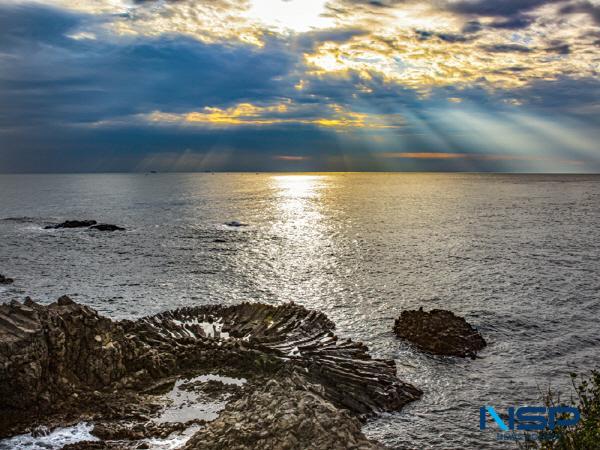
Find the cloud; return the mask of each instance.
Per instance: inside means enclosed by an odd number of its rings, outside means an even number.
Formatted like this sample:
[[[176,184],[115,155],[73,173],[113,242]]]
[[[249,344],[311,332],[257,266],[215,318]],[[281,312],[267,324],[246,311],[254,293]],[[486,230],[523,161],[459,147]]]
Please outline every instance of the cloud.
[[[527,12],[544,5],[560,2],[562,0],[504,0],[500,1],[478,0],[461,0],[446,2],[446,8],[451,11],[468,15],[491,16],[496,16],[512,17]]]
[[[54,123],[95,122],[120,116],[148,112],[168,105],[168,110],[185,110],[206,105],[225,105],[240,101],[245,97],[257,97],[267,100],[272,96],[278,97],[288,86],[283,77],[293,70],[298,58],[274,40],[267,51],[249,44],[232,45],[206,44],[187,38],[155,38],[124,43],[74,39],[67,37],[87,20],[87,16],[80,17],[52,9],[29,6],[3,10],[1,15],[9,26],[3,29],[0,51],[11,64],[1,64],[2,100],[0,107],[0,125],[5,127],[39,123]],[[21,26],[25,19],[28,27]]]
[[[525,155],[503,154],[490,154],[458,153],[436,152],[384,152],[376,155],[383,158],[400,159],[406,159],[445,160],[451,160],[462,159],[486,161],[532,162],[541,162],[556,163],[570,165],[582,165],[586,162],[582,160],[557,158],[544,155]]]
[[[341,105],[335,104],[295,104],[289,99],[284,102],[270,105],[258,106],[251,103],[240,103],[228,108],[206,107],[199,111],[193,111],[179,114],[156,111],[136,117],[150,123],[163,124],[175,124],[187,126],[205,126],[219,128],[224,128],[236,126],[269,126],[286,124],[307,125],[330,128],[342,131],[350,128],[387,129],[399,128],[403,126],[403,118],[397,114],[381,114],[352,111]],[[93,126],[110,125],[110,123],[102,122]]]
[[[576,1],[578,2],[571,3],[564,6],[560,9],[560,14],[575,14],[580,13],[587,14],[593,19],[596,24],[600,24],[600,5],[592,3],[589,1]]]
[[[396,159],[394,158],[411,159],[458,159],[467,158],[475,155],[469,155],[465,153],[458,153],[436,152],[384,152],[377,155],[380,157],[385,158],[389,158]]]
[[[253,16],[246,0],[217,2],[205,0],[152,1],[100,0],[93,2],[53,0],[51,6],[16,1],[0,6],[0,171],[73,170],[145,170],[148,166],[162,170],[270,170],[299,167],[303,170],[540,170],[591,170],[599,167],[596,146],[600,122],[597,29],[590,19],[592,10],[585,2],[508,2],[502,5],[479,2],[454,2],[454,7],[441,2],[332,0],[320,3],[324,20],[315,28],[305,27],[293,18],[294,29],[276,25],[280,12],[266,20]],[[585,161],[583,168],[567,161]]]
[[[535,19],[534,17],[521,14],[517,14],[506,18],[497,19],[491,22],[488,26],[492,28],[501,29],[505,29],[514,30],[523,29],[527,28],[534,23]]]
[[[276,160],[283,161],[305,161],[309,159],[311,158],[307,156],[286,155],[276,155],[272,157]]]
[[[518,44],[494,44],[492,45],[487,45],[483,47],[486,51],[494,53],[511,53],[515,52],[520,53],[528,53],[533,51],[532,49],[526,46]]]

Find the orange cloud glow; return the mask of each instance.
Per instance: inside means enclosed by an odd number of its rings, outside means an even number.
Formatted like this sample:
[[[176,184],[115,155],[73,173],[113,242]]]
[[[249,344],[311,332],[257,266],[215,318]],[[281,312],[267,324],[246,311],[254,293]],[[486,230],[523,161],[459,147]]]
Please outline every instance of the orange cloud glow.
[[[302,161],[310,159],[309,157],[304,156],[284,155],[277,155],[273,157],[273,158],[277,160],[286,161]]]

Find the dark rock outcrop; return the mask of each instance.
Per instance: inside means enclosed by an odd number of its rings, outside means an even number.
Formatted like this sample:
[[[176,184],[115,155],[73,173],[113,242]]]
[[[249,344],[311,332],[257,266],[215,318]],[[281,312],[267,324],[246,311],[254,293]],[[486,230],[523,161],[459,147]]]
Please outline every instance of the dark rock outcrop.
[[[354,449],[375,450],[384,448],[365,437],[361,431],[361,422],[345,410],[336,408],[329,402],[306,388],[304,380],[299,380],[294,377],[282,379],[273,379],[249,394],[229,404],[219,418],[197,433],[186,444],[182,450],[243,450],[255,448],[268,450],[285,449],[326,449],[337,450]]]
[[[249,225],[238,221],[229,221],[224,224],[230,227],[245,227]]]
[[[14,279],[7,277],[1,274],[0,275],[0,284],[10,284],[14,282]]]
[[[68,220],[58,224],[50,225],[43,227],[46,229],[52,229],[73,228],[84,228],[92,226],[97,224],[97,221],[93,220]]]
[[[134,334],[143,334],[147,337],[151,336],[154,343],[169,346],[174,339],[180,342],[193,336],[198,339],[206,335],[207,331],[195,323],[199,321],[212,324],[207,332],[218,338],[227,335],[231,338],[228,342],[237,342],[249,351],[257,353],[264,360],[264,364],[281,365],[299,371],[319,386],[323,395],[337,405],[349,409],[358,414],[368,414],[379,411],[397,410],[407,403],[420,397],[421,392],[412,386],[401,382],[396,376],[395,364],[393,360],[372,359],[368,353],[368,348],[359,342],[338,339],[333,332],[335,325],[323,313],[307,310],[299,305],[287,304],[277,307],[269,305],[245,303],[227,307],[218,305],[184,308],[141,319],[133,324]]]
[[[468,357],[474,358],[477,352],[485,347],[486,343],[480,333],[463,318],[456,315],[449,311],[437,309],[426,312],[421,308],[417,310],[403,311],[400,316],[395,322],[394,329],[396,335],[411,342],[424,351],[439,355],[449,356]]]
[[[125,231],[125,228],[117,226],[118,225],[108,224],[97,224],[89,227],[89,229],[91,229],[101,231]]]
[[[81,391],[103,388],[123,378],[128,369],[125,364],[129,358],[135,357],[136,349],[125,336],[124,330],[109,319],[100,316],[92,309],[75,303],[64,295],[48,307],[39,305],[27,298],[23,304],[16,302],[0,305],[0,410],[17,412],[25,408],[34,414],[58,405],[66,398]]]
[[[333,333],[334,325],[324,314],[292,304],[277,306],[246,303],[229,307],[214,305],[178,309],[133,321],[114,322],[89,308],[75,303],[66,296],[45,307],[30,300],[0,305],[0,425],[0,437],[22,432],[38,424],[62,424],[85,418],[110,425],[124,418],[139,425],[155,412],[156,405],[144,401],[145,396],[175,377],[190,377],[206,373],[229,373],[249,379],[249,387],[223,414],[243,415],[240,425],[244,430],[236,444],[223,437],[229,427],[222,428],[217,421],[208,425],[206,439],[224,439],[231,445],[211,448],[242,448],[240,443],[254,441],[263,448],[278,448],[284,427],[303,429],[302,433],[321,444],[312,448],[333,448],[330,426],[335,428],[350,442],[364,440],[356,420],[381,411],[397,410],[422,395],[418,389],[397,379],[394,361],[372,359],[363,344],[349,340],[340,340]],[[274,434],[257,438],[254,433],[265,430],[252,414],[264,415],[263,402],[257,403],[253,412],[249,406],[253,401],[237,402],[256,391],[259,397],[269,398],[268,409],[275,416],[266,418],[273,426]],[[289,448],[302,448],[303,436],[294,432],[289,441],[300,440]],[[286,416],[295,407],[303,411]],[[195,448],[208,448],[199,443]]]
[[[44,227],[46,229],[78,228],[86,228],[99,231],[124,231],[125,228],[112,224],[99,223],[94,220],[68,220],[58,224],[49,225]]]

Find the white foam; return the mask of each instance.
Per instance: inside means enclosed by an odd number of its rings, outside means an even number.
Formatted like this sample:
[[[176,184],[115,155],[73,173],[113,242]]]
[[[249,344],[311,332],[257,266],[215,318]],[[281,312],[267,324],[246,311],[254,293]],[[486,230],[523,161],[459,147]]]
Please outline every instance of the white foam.
[[[184,445],[201,427],[197,425],[194,425],[179,433],[174,433],[163,439],[155,438],[145,439],[139,442],[144,442],[148,444],[151,449],[156,450],[172,450],[177,449]]]
[[[19,435],[0,441],[0,449],[5,450],[38,450],[59,449],[66,445],[84,441],[98,441],[99,439],[93,436],[91,432],[93,425],[83,422],[74,426],[57,428],[45,436],[33,437],[31,433]]]

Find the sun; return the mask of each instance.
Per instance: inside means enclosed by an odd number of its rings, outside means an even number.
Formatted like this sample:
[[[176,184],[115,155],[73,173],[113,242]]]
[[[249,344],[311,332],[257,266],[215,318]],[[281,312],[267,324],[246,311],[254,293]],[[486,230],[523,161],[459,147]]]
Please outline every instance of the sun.
[[[315,29],[326,28],[333,25],[332,19],[324,16],[326,9],[327,0],[250,0],[250,7],[247,13],[249,18],[263,23],[273,29],[283,31],[305,32]]]

